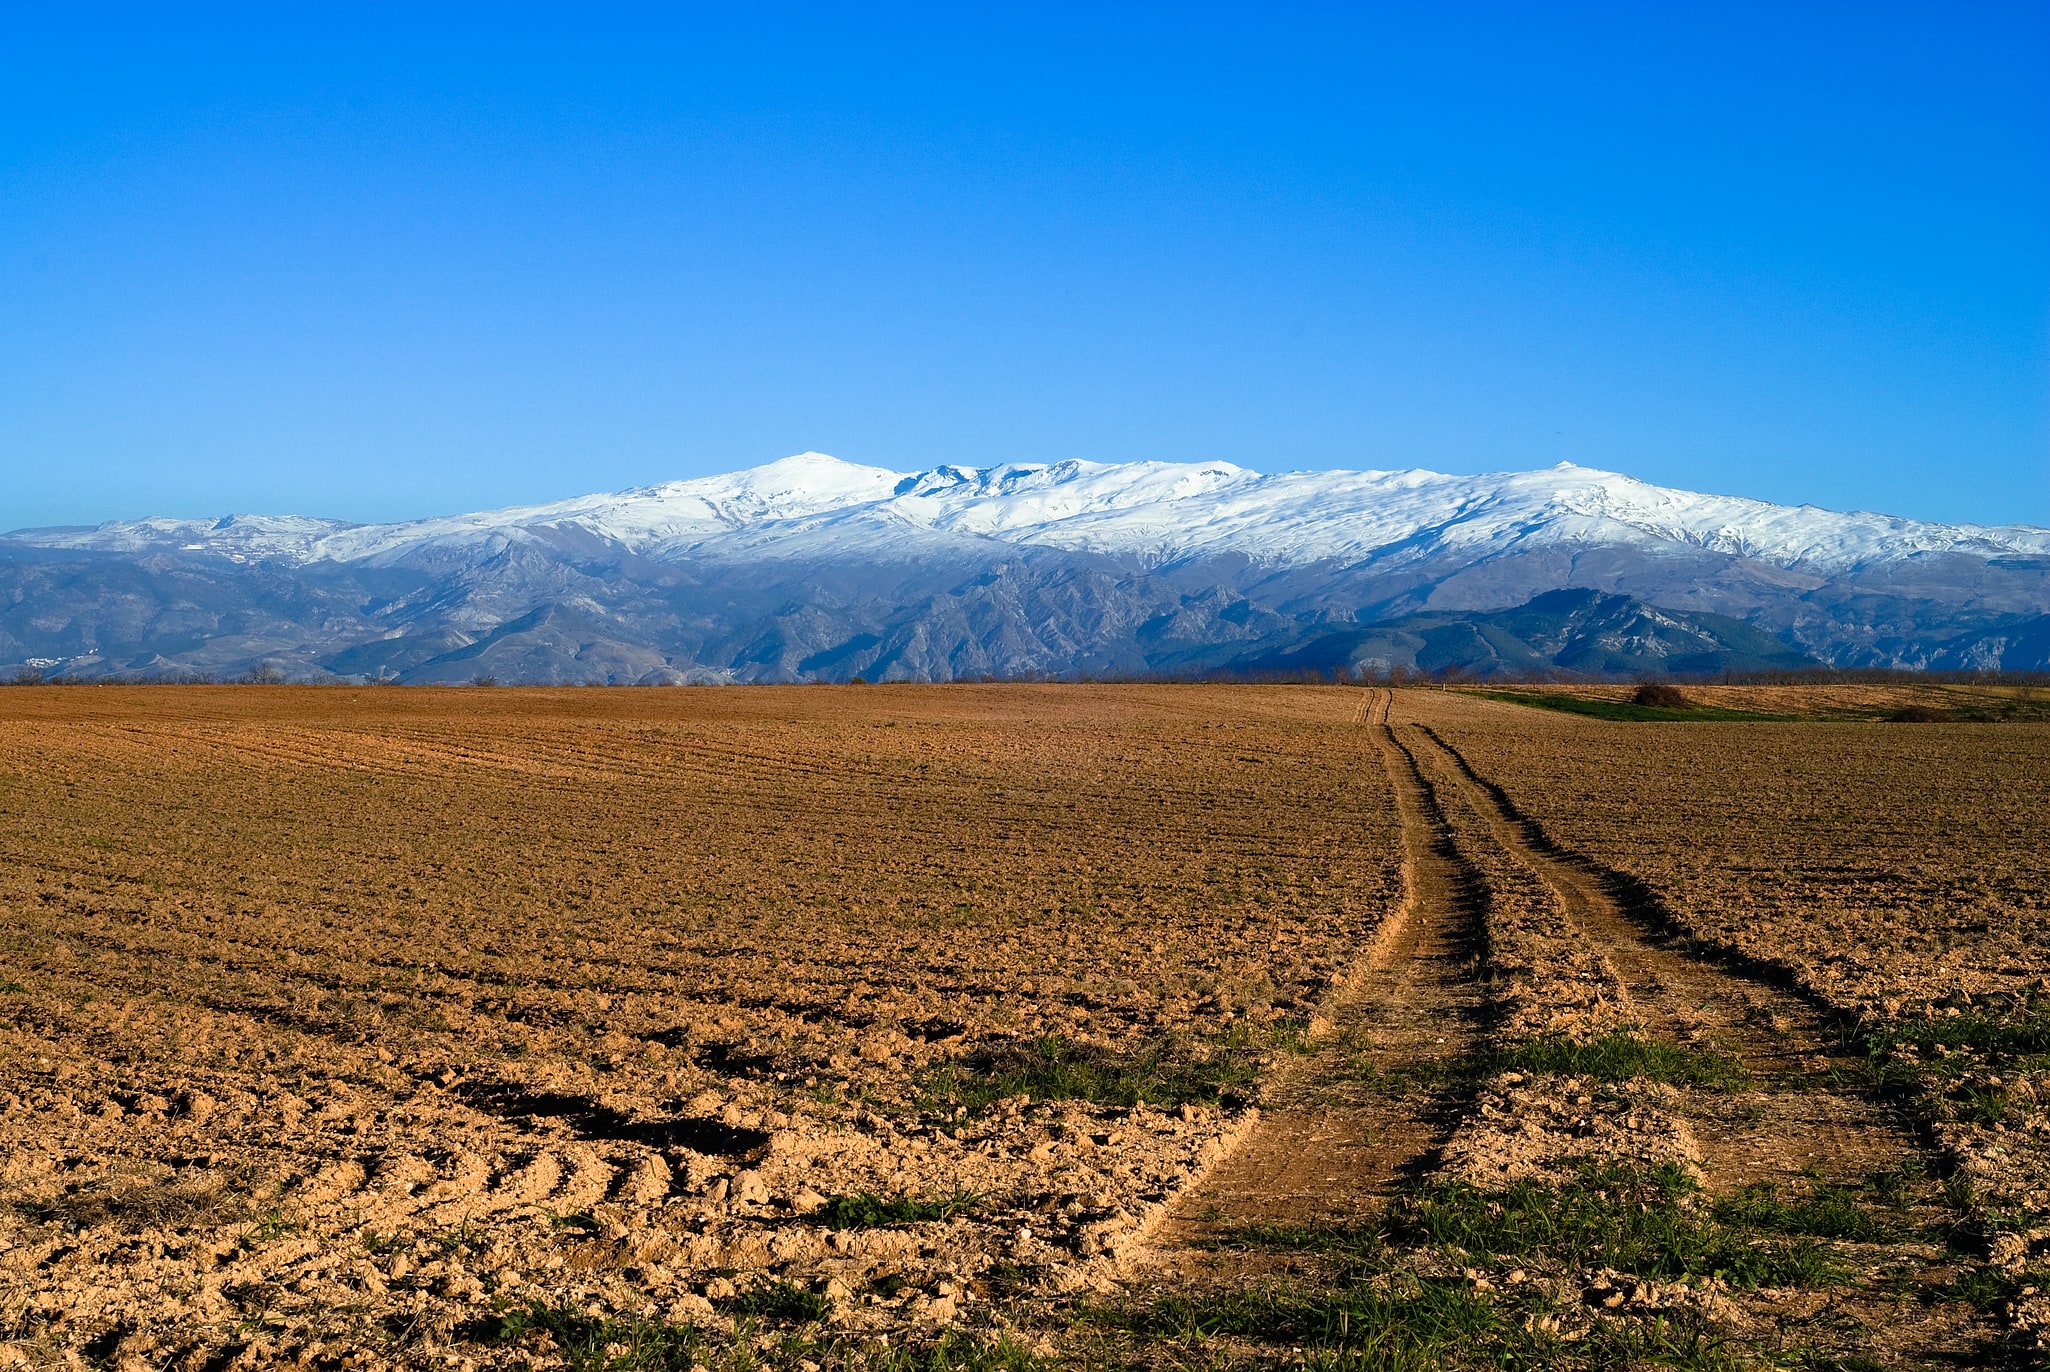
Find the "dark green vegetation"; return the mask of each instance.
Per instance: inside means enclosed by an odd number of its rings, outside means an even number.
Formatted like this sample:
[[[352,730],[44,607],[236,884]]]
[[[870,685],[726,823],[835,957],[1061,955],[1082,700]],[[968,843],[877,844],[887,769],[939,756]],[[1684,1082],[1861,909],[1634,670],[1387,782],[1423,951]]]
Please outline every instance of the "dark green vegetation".
[[[1358,1225],[1246,1227],[1232,1233],[1230,1246],[1303,1254],[1313,1276],[1213,1293],[1171,1295],[1146,1304],[1090,1313],[1098,1323],[1144,1339],[1171,1341],[1218,1363],[1220,1338],[1263,1350],[1299,1350],[1303,1365],[1320,1368],[1397,1369],[1448,1367],[1739,1367],[1753,1361],[1709,1329],[1697,1310],[1671,1302],[1621,1318],[1595,1316],[1580,1283],[1597,1269],[1670,1284],[1716,1284],[1737,1289],[1834,1286],[1849,1280],[1850,1270],[1816,1231],[1870,1233],[1880,1224],[1847,1195],[1825,1188],[1791,1203],[1762,1196],[1726,1215],[1676,1166],[1646,1169],[1589,1161],[1557,1187],[1527,1182],[1493,1193],[1459,1183],[1429,1183],[1394,1199],[1381,1213]],[[1465,1267],[1465,1275],[1434,1275]]]
[[[1868,1243],[1890,1243],[1906,1236],[1909,1230],[1901,1214],[1883,1215],[1861,1204],[1854,1191],[1847,1186],[1817,1183],[1808,1195],[1787,1199],[1772,1185],[1754,1186],[1716,1201],[1711,1211],[1715,1219],[1727,1225],[1766,1232]],[[1901,1193],[1887,1182],[1898,1184],[1899,1178],[1885,1178],[1874,1182],[1881,1195]]]
[[[1628,722],[1685,721],[1730,722],[1734,721],[1781,722],[1796,720],[1799,716],[1735,710],[1698,705],[1677,708],[1585,697],[1553,691],[1484,690],[1475,694],[1511,703],[1608,720]]]
[[[1124,1349],[1123,1362],[1221,1367],[1267,1363],[1322,1369],[1607,1368],[1846,1368],[1872,1366],[1861,1344],[1807,1346],[1805,1321],[1773,1332],[1710,1323],[1696,1291],[1719,1291],[1756,1311],[1785,1288],[1842,1291],[1886,1289],[1924,1303],[1954,1303],[1995,1315],[2027,1288],[2050,1280],[2044,1273],[2006,1274],[1973,1264],[1937,1286],[1870,1271],[1872,1246],[1936,1238],[1910,1217],[1913,1170],[1841,1185],[1816,1179],[1789,1193],[1765,1185],[1713,1200],[1677,1165],[1646,1168],[1588,1159],[1558,1185],[1524,1182],[1496,1192],[1443,1182],[1417,1185],[1359,1224],[1248,1226],[1231,1232],[1222,1247],[1272,1253],[1289,1277],[1217,1291],[1176,1292],[1148,1302],[1085,1312],[1085,1318],[1141,1345]],[[2019,1347],[1999,1340],[1976,1348],[1977,1365],[2033,1365]],[[1654,1302],[1629,1293],[1646,1282],[1657,1284]]]
[[[494,1349],[494,1366],[522,1368],[521,1354],[576,1372],[687,1372],[696,1367],[712,1372],[753,1372],[757,1369],[825,1366],[876,1372],[1031,1372],[1042,1364],[1034,1355],[1003,1336],[988,1339],[948,1332],[922,1347],[893,1347],[821,1334],[816,1328],[764,1339],[745,1321],[730,1335],[703,1332],[688,1324],[672,1324],[629,1316],[596,1317],[570,1307],[534,1304],[480,1321],[468,1331],[473,1339]]]
[[[1485,1080],[1506,1072],[1583,1077],[1602,1082],[1645,1080],[1716,1090],[1740,1090],[1753,1084],[1752,1076],[1737,1057],[1711,1048],[1683,1047],[1620,1030],[1584,1043],[1557,1036],[1545,1036],[1513,1047],[1484,1049],[1450,1062],[1375,1076],[1373,1084],[1388,1090]]]
[[[1241,1098],[1257,1078],[1261,1054],[1249,1043],[1195,1044],[1168,1040],[1140,1054],[1121,1056],[1071,1043],[1059,1035],[1046,1035],[1016,1049],[965,1064],[950,1064],[926,1075],[921,1084],[926,1105],[953,1104],[976,1116],[1000,1101],[1023,1096],[1035,1100],[1077,1100],[1126,1108],[1141,1103],[1164,1108],[1189,1103],[1212,1105]]]
[[[1512,687],[1469,688],[1472,694],[1519,705],[1617,722],[1778,722],[1823,721],[1830,722],[1961,723],[2028,722],[2050,719],[2050,695],[2025,686],[2017,695],[1966,689],[1947,690],[1940,704],[1916,703],[1891,707],[1875,696],[1863,704],[1839,702],[1818,704],[1805,713],[1791,714],[1734,708],[1706,703],[1665,682],[1642,685],[1626,700],[1576,694],[1569,690]]]
[[[1456,1183],[1436,1185],[1394,1202],[1384,1222],[1391,1242],[1453,1250],[1475,1259],[1543,1260],[1575,1267],[1604,1266],[1636,1276],[1670,1279],[1686,1276],[1715,1276],[1737,1287],[1828,1285],[1842,1279],[1842,1265],[1823,1248],[1805,1237],[1781,1242],[1741,1228],[1701,1204],[1695,1183],[1675,1165],[1641,1170],[1614,1164],[1588,1163],[1566,1184],[1552,1188],[1525,1181],[1497,1194]]]
[[[2019,1006],[2008,1009],[1977,1009],[1940,1018],[1900,1021],[1867,1036],[1868,1051],[1878,1055],[1902,1044],[1923,1053],[1972,1053],[2000,1062],[2050,1055],[2050,1008]]]
[[[472,1333],[479,1342],[497,1346],[506,1353],[519,1352],[538,1356],[557,1355],[572,1372],[684,1372],[694,1366],[723,1367],[731,1365],[709,1339],[689,1325],[673,1325],[625,1316],[606,1318],[586,1315],[568,1306],[552,1307],[537,1303],[485,1320]]]
[[[1980,1008],[1939,1018],[1900,1021],[1866,1033],[1858,1041],[1866,1053],[1865,1074],[1876,1088],[1907,1089],[1918,1080],[1933,1090],[1928,1099],[1941,1116],[1990,1126],[2018,1124],[2043,1107],[2035,1092],[2018,1084],[2021,1077],[2050,1069],[2050,1012],[2038,1001],[2001,1008]]]
[[[2029,693],[2016,697],[1999,698],[1979,697],[1963,697],[1944,707],[1909,705],[1888,713],[1885,717],[1889,722],[1904,723],[1991,722],[2023,722],[2050,719],[2050,698]]]
[[[830,1311],[830,1304],[824,1296],[786,1280],[757,1284],[729,1302],[733,1314],[788,1323],[811,1323],[823,1320]]]
[[[815,1217],[829,1229],[839,1230],[947,1220],[973,1210],[981,1197],[972,1192],[958,1191],[951,1196],[936,1200],[921,1200],[905,1197],[887,1199],[867,1192],[833,1198]]]
[[[1709,1323],[1699,1309],[1669,1296],[1682,1286],[1722,1286],[1739,1293],[1766,1287],[1820,1288],[1862,1285],[1857,1269],[1834,1245],[1896,1241],[1912,1234],[1904,1213],[1876,1214],[1861,1198],[1869,1192],[1885,1203],[1889,1178],[1872,1178],[1862,1189],[1817,1183],[1807,1194],[1786,1199],[1762,1188],[1712,1204],[1678,1171],[1590,1164],[1562,1187],[1522,1185],[1497,1194],[1438,1184],[1399,1199],[1374,1221],[1353,1227],[1252,1227],[1233,1233],[1233,1246],[1303,1254],[1290,1270],[1314,1275],[1094,1314],[1100,1322],[1146,1339],[1171,1341],[1211,1366],[1261,1361],[1278,1352],[1286,1362],[1312,1368],[1828,1368],[1875,1367],[1856,1345],[1829,1349],[1742,1334]],[[1912,1288],[1921,1302],[1958,1302],[1991,1314],[2046,1277],[1972,1267],[1944,1286]],[[1999,1340],[1976,1349],[1977,1365],[2033,1366],[2023,1349]],[[1657,1307],[1617,1304],[1638,1278],[1660,1282],[1668,1297]],[[1619,1282],[1582,1288],[1591,1271],[1617,1272]],[[1461,1262],[1475,1263],[1460,1276],[1436,1275]],[[1219,1339],[1236,1342],[1243,1354],[1220,1353]]]
[[[1215,1352],[1217,1339],[1230,1339],[1300,1349],[1301,1367],[1339,1372],[1428,1372],[1444,1368],[1620,1368],[1654,1366],[1700,1369],[1736,1368],[1750,1365],[1688,1312],[1678,1311],[1647,1322],[1602,1321],[1589,1331],[1565,1338],[1551,1302],[1535,1287],[1500,1295],[1478,1291],[1464,1282],[1397,1272],[1324,1291],[1283,1283],[1198,1298],[1179,1296],[1098,1318],[1137,1335],[1176,1344],[1197,1365],[1232,1366],[1236,1362]]]
[[[1147,1306],[1103,1315],[1103,1321],[1146,1338],[1170,1341],[1196,1351],[1220,1338],[1302,1347],[1314,1366],[1390,1369],[1425,1368],[1450,1362],[1530,1362],[1550,1340],[1523,1330],[1513,1314],[1458,1283],[1399,1274],[1383,1282],[1362,1282],[1327,1291],[1279,1284],[1194,1298],[1174,1295]]]

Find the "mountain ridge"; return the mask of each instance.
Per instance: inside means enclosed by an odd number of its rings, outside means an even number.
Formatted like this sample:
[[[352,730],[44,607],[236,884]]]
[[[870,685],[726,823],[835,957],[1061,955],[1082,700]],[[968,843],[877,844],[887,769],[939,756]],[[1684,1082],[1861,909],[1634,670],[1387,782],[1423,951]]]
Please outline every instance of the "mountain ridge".
[[[1538,471],[1456,476],[1423,470],[1254,472],[1228,463],[1093,463],[1079,460],[973,468],[946,465],[908,474],[807,452],[744,471],[541,504],[383,524],[353,524],[307,516],[232,515],[215,521],[152,519],[110,522],[88,530],[18,530],[3,537],[34,546],[131,551],[178,542],[180,550],[254,553],[298,561],[350,561],[401,554],[408,549],[543,527],[578,526],[645,556],[701,551],[724,534],[761,529],[796,539],[846,520],[870,527],[869,515],[896,521],[904,528],[1144,557],[1161,563],[1233,550],[1276,565],[1363,559],[1422,536],[1462,529],[1469,545],[1499,544],[1508,530],[1541,531],[1563,540],[1600,541],[1602,520],[1643,537],[1795,567],[1830,567],[1933,551],[2050,557],[2050,528],[1941,523],[1866,512],[1840,512],[1658,487],[1623,474],[1564,463]]]
[[[1573,658],[1588,663],[1722,662],[2034,670],[2050,666],[2050,529],[1945,524],[1677,491],[1570,463],[1536,472],[1457,476],[1422,471],[1257,473],[1228,463],[1007,464],[900,472],[807,453],[744,471],[544,504],[386,524],[357,524],[300,515],[138,520],[0,535],[0,660],[102,680],[253,671],[312,680],[779,680],[1261,671],[1258,662],[1332,656],[1333,670],[1581,671],[1489,619],[1566,588],[1598,592],[1673,620],[1627,653]],[[1446,643],[1468,644],[1467,661],[1445,658]]]

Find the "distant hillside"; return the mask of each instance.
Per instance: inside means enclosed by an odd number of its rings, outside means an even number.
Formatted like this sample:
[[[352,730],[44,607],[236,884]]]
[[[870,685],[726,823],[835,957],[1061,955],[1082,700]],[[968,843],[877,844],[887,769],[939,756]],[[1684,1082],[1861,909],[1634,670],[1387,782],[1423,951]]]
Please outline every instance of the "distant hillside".
[[[1820,667],[1822,662],[1741,621],[1708,613],[1667,611],[1629,597],[1567,588],[1540,594],[1520,607],[1496,612],[1425,612],[1382,624],[1321,633],[1286,649],[1241,655],[1225,664],[1225,671],[1246,675],[1324,673],[1354,677],[1407,671],[1527,679],[1564,675],[1593,678],[1742,673]]]

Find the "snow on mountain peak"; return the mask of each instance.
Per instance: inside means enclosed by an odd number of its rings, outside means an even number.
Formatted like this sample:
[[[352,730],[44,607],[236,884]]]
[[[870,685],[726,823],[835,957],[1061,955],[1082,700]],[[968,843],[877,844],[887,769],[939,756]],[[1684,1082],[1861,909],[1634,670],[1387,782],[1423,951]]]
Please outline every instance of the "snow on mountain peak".
[[[106,525],[91,531],[28,531],[13,538],[46,546],[130,551],[167,547],[291,561],[391,561],[429,553],[452,555],[565,532],[609,541],[646,556],[911,558],[992,541],[1130,556],[1152,564],[1231,553],[1274,566],[1452,554],[1478,560],[1527,546],[1566,543],[1625,545],[1648,551],[1709,551],[1796,567],[1839,569],[1926,553],[2050,555],[2050,529],[1940,525],[1874,514],[1848,514],[1670,489],[1566,461],[1540,471],[1461,476],[1424,471],[1299,471],[1265,475],[1224,462],[1099,462],[1071,459],[1049,464],[943,465],[911,474],[807,452],[742,471],[538,505],[370,527],[296,517],[235,516],[218,522],[153,519]]]

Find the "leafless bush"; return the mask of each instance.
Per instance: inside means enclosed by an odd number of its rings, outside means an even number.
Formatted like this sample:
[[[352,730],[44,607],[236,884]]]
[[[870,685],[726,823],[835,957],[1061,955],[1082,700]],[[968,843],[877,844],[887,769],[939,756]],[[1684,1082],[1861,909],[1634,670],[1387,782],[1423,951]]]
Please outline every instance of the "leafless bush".
[[[1632,698],[1635,705],[1666,709],[1691,709],[1694,703],[1677,688],[1665,683],[1646,683],[1639,686]]]

